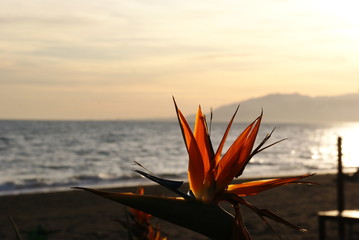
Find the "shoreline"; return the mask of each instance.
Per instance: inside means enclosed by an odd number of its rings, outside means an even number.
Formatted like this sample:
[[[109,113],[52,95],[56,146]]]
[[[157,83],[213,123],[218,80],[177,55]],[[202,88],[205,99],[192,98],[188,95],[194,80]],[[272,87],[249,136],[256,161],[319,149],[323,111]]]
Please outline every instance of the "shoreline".
[[[80,190],[66,190],[68,191],[0,196],[0,204],[1,208],[0,221],[1,226],[0,233],[0,239],[16,239],[15,234],[9,216],[13,217],[23,237],[40,226],[49,232],[48,239],[76,239],[80,240],[105,239],[127,239],[127,232],[115,219],[125,219],[125,206]],[[316,212],[321,211],[336,209],[336,174],[317,174],[304,180],[318,183],[320,185],[310,186],[298,184],[292,184],[280,187],[246,198],[252,204],[260,208],[265,208],[270,210],[292,223],[308,229],[308,233],[300,233],[269,220],[274,229],[280,234],[290,239],[300,239],[313,240],[318,238]],[[245,225],[246,225],[254,240],[278,239],[260,218],[245,208],[241,208]],[[154,224],[166,233],[169,239],[207,239],[206,237],[159,219],[153,218]],[[359,209],[359,181],[345,181],[345,201],[347,209]],[[145,186],[145,194],[152,195],[174,196],[172,193],[160,186],[151,184]],[[136,192],[137,186],[128,187],[112,188],[106,190],[124,192]],[[331,227],[327,227],[330,231],[327,236],[336,236],[336,224]],[[239,178],[240,181],[257,179],[255,178]]]
[[[136,178],[125,180],[116,181],[107,183],[90,183],[74,185],[56,186],[37,187],[31,188],[23,188],[10,190],[6,190],[0,191],[0,197],[21,195],[36,194],[53,193],[71,191],[71,188],[80,186],[83,187],[101,189],[111,189],[132,187],[141,186],[148,186],[155,185],[155,183],[143,177],[139,178]],[[252,180],[259,179],[266,179],[274,177],[268,174],[256,174],[256,176],[243,176],[239,177],[236,181]],[[305,174],[311,174],[309,171],[302,171],[287,173],[281,173],[276,175],[275,178],[304,175]],[[326,170],[315,173],[315,175],[319,175],[336,174],[336,170]],[[172,180],[182,181],[185,183],[188,179],[176,178],[169,178]],[[346,174],[351,174],[355,171],[352,169],[348,171],[347,170]]]

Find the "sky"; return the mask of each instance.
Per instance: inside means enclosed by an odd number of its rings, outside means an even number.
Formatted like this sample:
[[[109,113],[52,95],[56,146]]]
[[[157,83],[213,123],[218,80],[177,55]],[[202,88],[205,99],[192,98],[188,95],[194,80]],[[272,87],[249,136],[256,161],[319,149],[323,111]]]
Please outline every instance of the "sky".
[[[142,119],[175,116],[172,99],[173,95],[184,114],[194,113],[199,103],[205,109],[214,108],[273,93],[298,93],[311,96],[327,96],[357,93],[359,88],[359,1],[289,0],[218,1],[132,0],[75,0],[71,1],[49,0],[0,0],[0,119]]]

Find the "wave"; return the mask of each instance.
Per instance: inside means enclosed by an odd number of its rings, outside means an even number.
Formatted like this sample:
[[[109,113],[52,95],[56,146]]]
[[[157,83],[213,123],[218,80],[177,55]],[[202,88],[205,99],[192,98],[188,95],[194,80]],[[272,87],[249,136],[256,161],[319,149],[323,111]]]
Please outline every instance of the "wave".
[[[160,177],[176,180],[187,179],[187,173],[188,155],[177,123],[151,122],[133,122],[117,121],[109,122],[83,121],[79,122],[43,121],[39,122],[33,121],[2,121],[0,125],[0,195],[46,191],[68,190],[72,186],[127,186],[139,184],[153,184],[148,180],[143,178],[133,171],[135,160]],[[272,142],[286,138],[287,140],[268,149],[255,156],[248,165],[244,173],[245,177],[271,176],[283,174],[310,173],[336,169],[337,150],[336,141],[338,134],[343,137],[344,164],[354,166],[359,166],[357,147],[349,145],[351,138],[354,144],[359,132],[359,125],[356,132],[354,125],[346,126],[342,125],[332,126],[304,125],[262,124],[258,139],[262,139],[266,133],[272,130],[273,126],[277,126]],[[218,146],[227,124],[213,124],[211,136],[214,147]],[[228,143],[233,142],[238,135],[238,130],[242,130],[244,125],[234,125],[228,137]]]
[[[0,196],[21,194],[30,193],[46,192],[63,191],[70,190],[73,186],[94,187],[124,187],[129,186],[148,185],[154,183],[138,174],[131,176],[116,177],[102,174],[99,174],[95,176],[89,175],[79,175],[71,178],[65,181],[54,181],[49,179],[37,178],[27,179],[23,180],[11,181],[4,182],[0,184]],[[183,180],[186,178],[177,175],[171,174],[159,174],[158,177],[174,180]]]

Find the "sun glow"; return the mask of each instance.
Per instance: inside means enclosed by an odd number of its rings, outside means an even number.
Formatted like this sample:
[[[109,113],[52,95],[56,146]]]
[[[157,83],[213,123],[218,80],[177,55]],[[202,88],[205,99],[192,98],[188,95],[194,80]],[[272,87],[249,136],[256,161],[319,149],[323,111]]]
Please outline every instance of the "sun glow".
[[[357,11],[359,7],[359,2],[357,1],[322,1],[320,5],[322,11],[327,12],[338,18],[351,23],[359,23],[358,11]]]
[[[342,128],[339,133],[343,140],[342,141],[342,148],[343,158],[342,156],[344,168],[349,168],[347,169],[355,170],[355,168],[359,168],[359,147],[358,143],[359,137],[359,123],[355,123],[357,124],[349,124]]]
[[[334,34],[338,34],[342,37],[346,37],[349,38],[359,36],[358,25],[359,27],[359,19],[358,15],[359,3],[358,1],[336,1],[315,1],[315,7],[316,11],[320,13],[323,19],[327,19],[330,22],[332,22],[332,27],[333,27],[330,31]]]

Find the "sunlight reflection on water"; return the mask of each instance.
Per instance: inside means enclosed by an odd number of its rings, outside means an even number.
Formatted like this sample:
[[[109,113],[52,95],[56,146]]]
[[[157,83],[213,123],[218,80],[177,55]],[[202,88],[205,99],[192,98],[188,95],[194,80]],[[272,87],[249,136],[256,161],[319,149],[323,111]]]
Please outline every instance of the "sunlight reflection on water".
[[[343,163],[344,167],[349,168],[359,168],[359,136],[359,123],[350,123],[352,124],[348,124],[344,125],[340,130],[339,128],[339,135],[343,138],[342,143]]]
[[[91,121],[68,122],[34,121],[2,121],[0,125],[0,192],[19,191],[30,189],[44,188],[51,189],[58,186],[89,185],[100,184],[104,185],[115,183],[121,185],[137,183],[142,178],[132,171],[135,167],[134,161],[139,162],[159,176],[174,178],[187,179],[188,157],[177,122],[145,122],[105,121],[101,122]],[[256,145],[270,132],[277,127],[268,144],[284,139],[286,140],[269,148],[253,157],[244,172],[243,177],[259,177],[264,176],[295,175],[309,173],[337,172],[337,137],[342,136],[343,167],[345,172],[354,172],[359,166],[359,150],[358,152],[359,123],[305,124],[264,123],[261,126]],[[217,123],[213,125],[211,137],[216,150],[228,123]],[[234,123],[230,132],[225,149],[237,138],[239,133],[248,125],[241,123]]]

